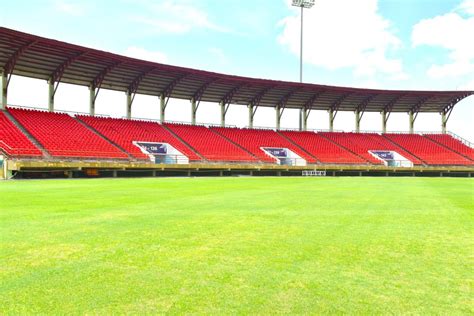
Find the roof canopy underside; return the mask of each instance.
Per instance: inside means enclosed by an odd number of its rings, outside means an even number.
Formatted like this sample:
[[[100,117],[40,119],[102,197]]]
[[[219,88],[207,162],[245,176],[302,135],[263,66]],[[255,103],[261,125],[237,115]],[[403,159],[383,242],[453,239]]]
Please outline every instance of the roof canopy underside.
[[[452,108],[456,103],[474,93],[473,91],[406,91],[363,89],[249,78],[216,73],[144,61],[36,36],[0,27],[0,67],[7,73],[39,79],[49,80],[53,78],[61,82],[85,86],[89,86],[100,83],[100,88],[126,92],[131,91],[140,94],[156,96],[164,95],[172,98],[212,102],[271,107],[300,108],[305,107],[309,109],[351,111],[359,110],[373,112],[389,111],[396,112],[442,112]]]

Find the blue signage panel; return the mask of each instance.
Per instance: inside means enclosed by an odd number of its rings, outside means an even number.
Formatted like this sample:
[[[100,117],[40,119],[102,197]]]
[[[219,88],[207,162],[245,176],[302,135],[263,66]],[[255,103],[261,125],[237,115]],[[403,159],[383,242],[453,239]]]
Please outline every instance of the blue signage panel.
[[[137,142],[137,144],[151,154],[167,154],[167,148],[166,144],[158,143],[149,143]]]
[[[376,155],[380,158],[384,160],[394,160],[394,156],[393,152],[389,151],[372,151],[372,153]]]
[[[286,149],[282,148],[264,148],[267,152],[276,157],[279,157],[284,158],[288,156],[287,151]]]

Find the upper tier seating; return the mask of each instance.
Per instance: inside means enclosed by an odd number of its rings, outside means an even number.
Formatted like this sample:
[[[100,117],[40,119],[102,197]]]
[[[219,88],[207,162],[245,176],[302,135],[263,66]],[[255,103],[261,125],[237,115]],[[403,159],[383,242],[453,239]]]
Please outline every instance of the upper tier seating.
[[[134,141],[153,142],[161,142],[169,144],[193,161],[201,160],[201,158],[192,151],[189,147],[184,144],[161,125],[157,123],[153,122],[134,120],[111,118],[84,116],[78,118],[87,124],[122,148],[137,159],[148,159],[148,156],[143,153],[140,148],[133,144]]]
[[[41,111],[10,108],[7,110],[53,157],[101,158],[124,159],[129,158],[117,148],[83,125],[67,114],[45,112]]]
[[[21,130],[16,127],[8,118],[3,111],[0,111],[0,147],[6,154],[11,156],[26,157],[30,156],[33,157],[37,157],[42,156],[41,151],[23,134]]]
[[[472,165],[472,161],[448,149],[421,135],[415,134],[384,134],[384,136],[412,153],[430,165]]]
[[[446,134],[426,134],[423,136],[425,136],[447,147],[453,151],[454,151],[463,155],[471,159],[472,160],[474,160],[474,149],[464,144],[450,135]]]
[[[421,161],[398,146],[389,141],[381,135],[373,133],[345,133],[325,132],[321,134],[353,152],[374,164],[382,164],[383,162],[379,159],[375,158],[372,154],[369,153],[369,150],[384,150],[395,151],[418,166],[424,162]]]
[[[274,163],[275,159],[266,154],[260,147],[269,147],[286,148],[294,152],[309,163],[316,163],[316,159],[309,155],[273,130],[242,129],[237,128],[233,128],[211,127],[212,130],[224,136],[245,149],[250,152],[264,162]]]
[[[169,128],[174,133],[198,152],[206,159],[210,161],[220,161],[253,162],[257,162],[258,160],[247,152],[215,132],[204,126],[198,126],[179,124],[170,124],[168,123],[164,125]]]
[[[322,163],[351,164],[364,164],[368,162],[328,140],[319,134],[312,132],[280,131],[282,132],[279,132],[288,138],[314,156]]]

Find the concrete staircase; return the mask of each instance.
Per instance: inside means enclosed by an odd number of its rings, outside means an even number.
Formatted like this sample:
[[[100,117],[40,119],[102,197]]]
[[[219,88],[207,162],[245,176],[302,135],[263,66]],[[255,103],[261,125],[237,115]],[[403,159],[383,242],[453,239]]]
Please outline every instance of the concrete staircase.
[[[2,110],[8,119],[26,136],[42,153],[45,158],[49,159],[53,158],[52,157],[48,151],[21,125],[7,110]]]

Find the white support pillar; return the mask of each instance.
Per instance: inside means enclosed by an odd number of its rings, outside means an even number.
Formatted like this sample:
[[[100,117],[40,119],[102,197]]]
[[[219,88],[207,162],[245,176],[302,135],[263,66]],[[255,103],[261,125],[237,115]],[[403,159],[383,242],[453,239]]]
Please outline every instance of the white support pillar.
[[[280,130],[281,119],[280,110],[280,106],[277,105],[275,108],[276,118],[276,129],[279,130]]]
[[[49,81],[48,79],[48,111],[50,112],[54,112],[54,96],[55,98],[54,91],[54,82],[51,78]]]
[[[95,106],[96,94],[96,90],[94,86],[92,85],[90,85],[89,88],[89,114],[92,116],[96,115],[95,114]]]
[[[387,133],[387,113],[385,110],[381,112],[382,122],[382,133]]]
[[[330,132],[333,132],[334,130],[334,119],[335,119],[334,115],[334,111],[333,109],[329,109],[328,114],[329,112],[329,128]]]
[[[414,112],[412,111],[410,111],[409,114],[409,133],[412,134],[414,133],[414,120],[415,120],[414,116]]]
[[[160,122],[163,123],[165,122],[165,98],[164,94],[161,94],[160,97]]]
[[[254,112],[254,108],[253,104],[249,104],[248,107],[248,124],[249,128],[253,128],[254,115],[253,110]]]
[[[360,132],[360,128],[361,114],[359,110],[357,110],[353,113],[355,113],[355,130],[358,134]]]
[[[7,96],[8,92],[7,83],[8,78],[6,73],[2,71],[0,74],[1,86],[0,95],[1,93],[1,98],[0,109],[1,109],[5,110],[7,106]]]
[[[126,118],[131,119],[132,101],[132,95],[130,91],[127,91],[126,94]]]
[[[191,99],[191,121],[192,125],[196,125],[197,107],[196,101],[193,97],[193,99]]]
[[[302,107],[301,112],[302,128],[299,130],[306,131],[307,131],[307,124],[309,113],[310,110],[306,109],[307,108],[303,108]]]
[[[219,104],[220,105],[221,115],[221,127],[225,127],[225,114],[226,116],[225,109],[225,104],[222,100]]]
[[[445,112],[443,112],[445,111],[441,112],[441,132],[444,134],[448,133],[447,132],[447,117]]]

